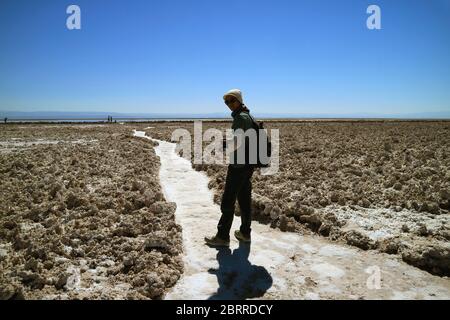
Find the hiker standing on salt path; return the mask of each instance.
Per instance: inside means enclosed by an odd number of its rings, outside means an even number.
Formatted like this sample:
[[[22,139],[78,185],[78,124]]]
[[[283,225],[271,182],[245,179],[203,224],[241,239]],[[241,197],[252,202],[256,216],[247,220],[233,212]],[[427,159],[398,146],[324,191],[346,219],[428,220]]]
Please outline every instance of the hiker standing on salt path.
[[[251,242],[251,193],[252,189],[251,178],[254,171],[254,167],[248,164],[240,164],[235,161],[228,166],[226,181],[224,191],[221,202],[221,210],[222,214],[217,227],[218,230],[216,235],[212,237],[205,237],[206,244],[213,246],[229,246],[230,240],[230,231],[234,215],[236,199],[238,202],[241,213],[241,225],[240,230],[236,230],[234,234],[239,241],[247,242]],[[254,129],[253,122],[248,109],[243,102],[241,90],[234,89],[227,92],[223,97],[225,103],[232,112],[233,121],[232,130],[242,129],[244,132],[249,129]],[[236,160],[237,151],[235,149],[234,156]]]

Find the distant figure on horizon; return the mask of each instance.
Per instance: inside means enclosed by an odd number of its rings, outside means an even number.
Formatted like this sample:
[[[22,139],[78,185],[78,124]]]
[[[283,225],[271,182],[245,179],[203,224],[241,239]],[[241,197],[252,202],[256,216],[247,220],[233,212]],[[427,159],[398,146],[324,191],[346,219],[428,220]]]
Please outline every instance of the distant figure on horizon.
[[[8,119],[6,116],[4,119],[4,123],[6,124]]]
[[[212,237],[205,237],[206,244],[213,246],[229,246],[230,240],[230,231],[234,215],[236,198],[237,198],[241,213],[241,225],[240,230],[236,230],[234,234],[239,241],[247,242],[251,242],[251,196],[252,186],[251,179],[255,168],[251,165],[247,164],[239,164],[235,160],[234,163],[228,165],[225,187],[221,202],[221,210],[222,214],[217,227],[218,230],[216,235]],[[250,111],[243,102],[242,94],[239,89],[234,89],[227,92],[223,97],[225,103],[232,112],[233,121],[232,130],[242,129],[244,132],[249,129],[254,128],[253,120],[249,113]],[[233,155],[236,160],[237,150],[235,150]]]

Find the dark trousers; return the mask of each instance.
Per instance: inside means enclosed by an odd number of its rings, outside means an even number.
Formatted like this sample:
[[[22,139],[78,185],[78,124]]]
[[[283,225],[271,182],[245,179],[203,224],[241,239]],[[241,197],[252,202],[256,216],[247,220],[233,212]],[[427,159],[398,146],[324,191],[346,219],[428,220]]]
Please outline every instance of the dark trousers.
[[[224,192],[222,196],[221,205],[221,210],[222,214],[217,227],[218,231],[217,235],[222,239],[228,240],[230,236],[229,235],[234,215],[236,198],[237,198],[241,213],[241,225],[240,230],[244,235],[249,236],[251,232],[251,196],[252,186],[251,179],[254,169],[251,167],[236,168],[229,164],[228,168]]]

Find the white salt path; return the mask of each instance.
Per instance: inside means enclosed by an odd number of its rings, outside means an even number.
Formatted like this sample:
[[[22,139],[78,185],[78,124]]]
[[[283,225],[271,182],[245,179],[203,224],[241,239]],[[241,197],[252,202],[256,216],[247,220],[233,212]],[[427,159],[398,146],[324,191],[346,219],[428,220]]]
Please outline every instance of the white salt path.
[[[214,203],[212,193],[208,188],[208,177],[202,172],[193,170],[190,162],[175,153],[176,144],[154,139],[160,145],[155,148],[161,162],[160,179],[166,199],[177,204],[176,219],[183,229],[184,255],[185,273],[167,295],[165,299],[239,299],[252,298],[275,299],[450,299],[450,279],[432,275],[405,263],[398,257],[371,251],[365,251],[346,245],[333,243],[319,236],[306,236],[295,233],[287,233],[256,222],[252,223],[252,246],[239,245],[238,241],[232,237],[230,248],[220,249],[210,248],[204,244],[203,237],[215,234],[220,212],[219,206]],[[235,217],[231,233],[240,226],[240,217]],[[143,131],[135,131],[135,136],[148,138]],[[377,283],[377,270],[381,279]]]

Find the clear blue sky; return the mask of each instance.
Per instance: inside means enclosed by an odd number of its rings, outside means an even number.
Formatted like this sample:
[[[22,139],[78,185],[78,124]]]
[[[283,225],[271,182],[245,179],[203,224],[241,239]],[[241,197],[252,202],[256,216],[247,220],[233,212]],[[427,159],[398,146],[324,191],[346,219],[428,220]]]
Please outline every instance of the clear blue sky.
[[[81,111],[201,113],[226,111],[221,95],[230,88],[241,88],[248,106],[253,112],[324,113],[380,112],[387,113],[450,111],[450,0],[341,0],[291,0],[248,0],[232,1],[210,0],[38,0],[0,0],[0,111]],[[373,31],[366,29],[366,10],[369,4],[378,4],[382,11],[382,30]],[[82,30],[69,31],[66,27],[66,7],[74,3],[81,7]]]

